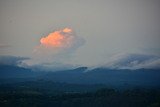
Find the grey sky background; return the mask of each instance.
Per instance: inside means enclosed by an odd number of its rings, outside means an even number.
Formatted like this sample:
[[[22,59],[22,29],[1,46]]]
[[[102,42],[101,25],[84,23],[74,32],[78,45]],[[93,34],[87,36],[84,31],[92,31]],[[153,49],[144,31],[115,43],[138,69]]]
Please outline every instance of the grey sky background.
[[[51,32],[55,30],[63,28],[68,27],[72,28],[76,33],[76,35],[82,37],[86,41],[84,45],[80,47],[74,54],[71,63],[86,65],[93,65],[105,62],[109,58],[114,54],[123,53],[136,53],[151,54],[160,55],[160,0],[0,0],[0,55],[27,56],[29,57],[32,53],[33,50],[39,43],[40,38],[46,36]]]

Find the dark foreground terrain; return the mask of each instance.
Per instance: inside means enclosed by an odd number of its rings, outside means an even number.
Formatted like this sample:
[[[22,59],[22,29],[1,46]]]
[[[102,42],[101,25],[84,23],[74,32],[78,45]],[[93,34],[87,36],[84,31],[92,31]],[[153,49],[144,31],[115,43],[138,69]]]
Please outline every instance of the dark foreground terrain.
[[[122,90],[107,88],[106,86],[102,85],[83,85],[60,83],[56,83],[49,81],[44,81],[40,80],[38,81],[33,81],[23,82],[8,84],[1,84],[0,87],[0,107],[160,107],[160,93],[159,89],[144,89],[140,88],[128,89],[120,89]]]
[[[81,67],[74,69],[58,71],[49,72],[39,71],[34,71],[30,69],[22,68],[17,66],[5,65],[0,65],[0,107],[160,107],[160,69],[142,69],[132,70],[126,69],[122,70],[101,68],[97,68],[90,70],[86,67]]]

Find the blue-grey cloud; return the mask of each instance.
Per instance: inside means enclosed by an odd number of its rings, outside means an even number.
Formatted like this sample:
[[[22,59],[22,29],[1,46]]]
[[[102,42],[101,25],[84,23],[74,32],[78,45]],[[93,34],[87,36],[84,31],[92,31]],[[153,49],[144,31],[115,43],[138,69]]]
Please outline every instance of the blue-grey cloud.
[[[160,67],[160,57],[158,56],[152,55],[136,54],[128,54],[124,53],[126,54],[119,54],[112,57],[110,59],[107,63],[102,66],[105,67],[115,69],[138,69],[142,68],[153,69],[159,69]]]
[[[0,56],[0,65],[10,65],[17,66],[21,64],[22,62],[23,61],[28,59],[30,59],[26,57],[22,57],[10,56]]]

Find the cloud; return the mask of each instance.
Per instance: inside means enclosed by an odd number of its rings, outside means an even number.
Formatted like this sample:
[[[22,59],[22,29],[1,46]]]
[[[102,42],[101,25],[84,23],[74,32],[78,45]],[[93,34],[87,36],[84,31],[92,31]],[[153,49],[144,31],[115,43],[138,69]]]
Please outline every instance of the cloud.
[[[26,57],[22,57],[10,56],[0,56],[0,65],[12,65],[16,66],[20,65],[23,61],[28,59],[30,59]]]
[[[130,54],[125,53],[121,54],[118,54],[110,58],[108,62],[107,60],[107,63],[104,64],[103,67],[115,69],[138,69],[142,68],[151,69],[160,69],[160,57],[158,56],[153,55],[137,54]]]
[[[69,65],[69,62],[71,58],[74,53],[79,47],[85,43],[84,39],[83,39],[80,37],[76,36],[75,32],[71,29],[69,28],[65,28],[63,29],[57,30],[51,33],[46,36],[42,37],[39,41],[40,41],[40,43],[34,50],[32,55],[30,59],[28,60],[23,61],[22,66],[28,66],[26,67],[33,66],[39,66],[47,68],[57,68],[55,67],[61,68],[65,66],[65,65]]]
[[[62,30],[55,31],[51,33],[47,36],[40,39],[41,46],[42,45],[46,47],[59,48],[63,48],[61,47],[66,48],[67,48],[71,46],[72,46],[73,42],[75,38],[75,35],[74,37],[72,29],[66,28]]]

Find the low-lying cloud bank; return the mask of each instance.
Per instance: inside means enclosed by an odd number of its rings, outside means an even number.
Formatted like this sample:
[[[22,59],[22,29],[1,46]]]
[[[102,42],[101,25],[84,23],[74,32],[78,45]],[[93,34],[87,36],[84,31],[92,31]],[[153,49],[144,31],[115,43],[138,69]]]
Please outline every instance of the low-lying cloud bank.
[[[139,54],[128,54],[124,53],[122,54],[118,54],[110,58],[108,62],[107,60],[107,64],[106,62],[102,67],[113,69],[139,69],[143,68],[148,69],[160,69],[160,57],[158,56],[153,55]]]
[[[11,56],[0,56],[0,65],[10,65],[17,66],[21,65],[24,60],[28,60],[30,58],[25,57],[21,57]]]
[[[133,69],[131,70],[138,69],[142,69],[140,68],[149,69],[160,69],[160,57],[158,56],[151,55],[137,54],[119,54],[110,58],[109,61],[101,66],[97,66],[97,67],[101,67],[111,69]],[[49,71],[54,71],[68,69],[72,69],[78,67],[69,64],[65,64],[56,62],[50,63],[45,63],[30,65],[24,65],[24,62],[30,60],[30,58],[23,57],[9,56],[0,56],[0,65],[10,65],[23,67],[30,68],[34,70]]]
[[[71,69],[75,67],[75,66],[69,64],[57,63],[45,63],[30,65],[25,64],[24,62],[29,61],[27,60],[31,60],[31,58],[25,57],[9,56],[2,55],[1,57],[0,55],[0,66],[5,66],[3,65],[7,66],[5,65],[12,66],[16,66],[20,67],[27,68],[37,71],[54,71],[67,69]]]

